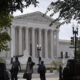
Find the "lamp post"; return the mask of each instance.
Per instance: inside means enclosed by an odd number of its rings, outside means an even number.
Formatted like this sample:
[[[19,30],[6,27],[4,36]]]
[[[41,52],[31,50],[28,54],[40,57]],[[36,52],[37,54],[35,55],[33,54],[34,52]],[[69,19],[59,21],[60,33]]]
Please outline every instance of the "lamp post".
[[[73,30],[74,40],[74,46],[75,48],[74,57],[76,60],[76,56],[77,48],[77,38],[78,32],[78,28],[75,29],[75,31],[73,26]]]
[[[38,61],[40,65],[41,60],[40,53],[41,49],[41,45],[39,44],[37,44],[37,48],[38,56]]]

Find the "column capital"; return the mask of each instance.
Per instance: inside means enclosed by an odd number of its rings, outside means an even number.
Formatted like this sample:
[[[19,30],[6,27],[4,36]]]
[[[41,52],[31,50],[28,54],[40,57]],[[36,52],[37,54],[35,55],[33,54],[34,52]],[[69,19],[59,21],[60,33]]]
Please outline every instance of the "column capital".
[[[35,31],[37,29],[38,28],[33,28],[31,29]]]
[[[51,29],[50,31],[52,32],[55,31]]]
[[[47,29],[45,29],[45,32],[50,31]]]
[[[30,28],[26,27],[24,28],[27,30]]]
[[[39,28],[39,30],[42,30],[42,28]]]
[[[22,29],[24,27],[19,27],[19,29]]]
[[[13,28],[17,26],[11,25],[12,28],[13,26]]]

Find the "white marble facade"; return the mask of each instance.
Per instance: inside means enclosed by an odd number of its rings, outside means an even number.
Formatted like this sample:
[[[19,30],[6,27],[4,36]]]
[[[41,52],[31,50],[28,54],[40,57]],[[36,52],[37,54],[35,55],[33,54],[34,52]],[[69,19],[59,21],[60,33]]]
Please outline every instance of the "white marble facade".
[[[11,44],[11,57],[19,55],[24,55],[24,52],[27,51],[29,56],[32,56],[32,59],[36,62],[38,62],[38,57],[37,44],[41,45],[41,49],[40,54],[39,52],[41,58],[43,59],[41,60],[44,60],[46,64],[50,63],[57,55],[58,49],[57,51],[58,47],[57,49],[58,45],[58,37],[59,29],[55,28],[60,24],[58,22],[54,23],[50,28],[49,24],[50,24],[52,20],[51,18],[47,16],[43,16],[43,13],[39,12],[35,12],[33,13],[27,14],[15,17],[13,21],[12,20],[11,31],[11,39],[12,37]]]

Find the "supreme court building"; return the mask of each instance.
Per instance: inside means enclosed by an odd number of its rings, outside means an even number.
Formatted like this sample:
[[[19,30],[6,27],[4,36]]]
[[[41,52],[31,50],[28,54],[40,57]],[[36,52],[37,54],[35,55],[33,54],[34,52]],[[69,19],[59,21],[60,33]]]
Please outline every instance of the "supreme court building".
[[[59,33],[59,29],[55,28],[59,25],[59,22],[55,22],[51,27],[49,25],[53,20],[49,17],[45,15],[44,17],[43,14],[44,13],[39,12],[35,12],[31,13],[15,17],[12,22],[11,29],[11,39],[12,37],[11,44],[11,57],[19,55],[22,55],[27,57],[26,53],[27,54],[28,54],[29,57],[30,55],[35,62],[38,61],[39,54],[42,59],[43,60],[47,63],[55,59],[56,56],[57,58],[58,51],[59,39],[58,41],[59,36],[58,38]],[[37,46],[38,45],[40,45],[41,49],[42,50],[38,51]]]
[[[11,39],[12,39],[10,43],[8,43],[10,48],[10,50],[7,54],[6,56],[10,57],[11,59],[14,55],[15,56],[23,55],[20,60],[23,65],[24,63],[25,65],[26,61],[25,59],[29,56],[31,56],[34,62],[38,63],[38,60],[39,54],[42,59],[43,61],[44,59],[45,64],[48,64],[55,59],[58,55],[59,38],[58,35],[59,37],[59,28],[55,28],[59,25],[59,22],[52,23],[54,24],[51,26],[48,25],[54,20],[49,17],[45,15],[44,17],[43,14],[43,13],[36,11],[38,12],[35,12],[23,15],[18,16],[13,19],[11,27],[9,31],[8,32],[10,33]],[[41,49],[42,50],[38,51],[37,46],[38,45],[40,45]]]

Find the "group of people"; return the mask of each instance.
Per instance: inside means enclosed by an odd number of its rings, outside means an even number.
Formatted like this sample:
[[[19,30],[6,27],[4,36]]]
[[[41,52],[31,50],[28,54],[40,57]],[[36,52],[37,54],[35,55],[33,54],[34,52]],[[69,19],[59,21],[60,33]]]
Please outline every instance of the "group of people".
[[[11,71],[10,69],[11,75],[11,80],[18,80],[18,76],[17,78],[18,73],[21,69],[21,67],[20,63],[17,56],[16,58],[15,56],[15,61],[12,62]],[[33,67],[35,64],[32,60],[31,56],[30,58],[29,56],[26,66],[26,71],[25,72],[27,73],[27,77],[26,80],[31,80],[32,79]],[[45,76],[46,70],[46,68],[44,64],[44,61],[41,61],[38,65],[38,70],[37,70],[40,75],[40,79],[42,80],[46,80]]]

